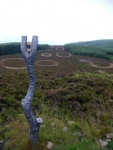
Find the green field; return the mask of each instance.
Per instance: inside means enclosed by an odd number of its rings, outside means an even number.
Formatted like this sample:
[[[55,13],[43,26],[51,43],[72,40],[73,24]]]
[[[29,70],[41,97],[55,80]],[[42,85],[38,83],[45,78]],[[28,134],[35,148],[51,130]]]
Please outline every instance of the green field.
[[[47,150],[46,146],[48,141],[51,141],[54,145],[52,149],[55,150],[107,150],[107,148],[100,146],[99,139],[105,140],[107,132],[113,133],[113,115],[112,117],[113,109],[113,68],[108,66],[113,63],[112,60],[98,58],[71,54],[66,50],[67,46],[63,51],[60,47],[56,49],[56,46],[52,47],[49,47],[45,50],[37,51],[35,62],[35,67],[36,79],[37,85],[33,101],[33,110],[36,117],[42,117],[43,121],[39,131],[39,140],[36,145],[32,145],[29,141],[29,126],[26,120],[21,107],[20,101],[26,94],[28,88],[29,82],[28,74],[26,68],[22,69],[19,67],[25,67],[25,63],[22,59],[22,54],[16,54],[10,55],[0,56],[0,141],[4,141],[1,147],[2,150],[3,146],[5,150]],[[109,147],[113,148],[113,142],[112,138],[110,143],[109,141]],[[45,53],[45,57],[41,55]],[[67,129],[66,131],[63,129]]]

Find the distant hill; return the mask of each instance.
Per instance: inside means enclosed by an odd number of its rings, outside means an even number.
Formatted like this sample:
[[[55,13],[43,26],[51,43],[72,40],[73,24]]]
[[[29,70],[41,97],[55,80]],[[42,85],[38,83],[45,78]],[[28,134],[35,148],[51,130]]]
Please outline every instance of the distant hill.
[[[68,43],[70,44],[74,44],[86,46],[94,47],[108,49],[112,49],[113,51],[113,39],[105,39],[103,40],[98,40],[90,41],[80,42]]]

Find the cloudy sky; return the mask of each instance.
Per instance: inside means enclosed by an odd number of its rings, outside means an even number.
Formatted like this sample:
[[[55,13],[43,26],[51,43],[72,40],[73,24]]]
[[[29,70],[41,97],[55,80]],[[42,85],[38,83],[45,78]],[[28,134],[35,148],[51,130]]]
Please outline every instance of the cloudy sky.
[[[21,41],[21,36],[23,35],[27,35],[28,37],[28,41],[31,41],[32,35],[38,35],[39,37],[39,43],[58,44],[63,44],[71,42],[84,41],[94,40],[99,39],[113,39],[113,0],[0,0],[0,41],[8,42],[11,41]]]

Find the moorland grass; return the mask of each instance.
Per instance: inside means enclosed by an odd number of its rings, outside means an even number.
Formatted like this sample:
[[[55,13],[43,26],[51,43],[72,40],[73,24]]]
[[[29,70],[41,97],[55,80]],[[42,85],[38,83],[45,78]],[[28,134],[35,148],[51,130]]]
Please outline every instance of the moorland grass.
[[[33,150],[31,149],[47,150],[46,146],[48,141],[54,142],[53,150],[63,149],[64,150],[103,150],[106,148],[102,148],[98,142],[99,139],[105,139],[106,133],[113,132],[113,119],[112,115],[113,99],[113,75],[111,69],[102,69],[94,68],[85,63],[80,64],[79,60],[80,56],[79,57],[71,55],[72,57],[63,59],[56,56],[56,51],[52,52],[52,57],[51,59],[59,62],[59,66],[55,67],[39,67],[35,66],[36,78],[37,85],[33,101],[33,110],[36,117],[43,117],[43,122],[39,131],[39,140],[36,145],[32,145],[29,141],[29,126],[23,113],[21,107],[20,103],[21,99],[25,96],[29,85],[29,80],[27,70],[10,70],[0,67],[0,108],[0,132],[1,134],[0,139],[5,141],[4,149],[7,150],[28,150],[26,149]],[[37,53],[36,60],[42,60],[41,51]],[[65,127],[69,128],[66,132],[62,130]],[[9,57],[20,57],[20,53],[19,55],[14,55]],[[9,62],[9,66],[15,62]],[[69,121],[72,121],[72,124],[69,124]],[[0,59],[4,59],[3,55]],[[111,142],[111,148],[112,146],[112,140]]]
[[[16,150],[26,150],[28,149],[33,150],[31,149],[37,150],[35,149],[42,150],[46,150],[47,148],[46,146],[48,141],[51,141],[54,145],[53,150],[61,149],[68,150],[84,150],[88,149],[91,150],[91,148],[95,150],[104,150],[104,148],[102,149],[101,147],[97,142],[100,136],[94,124],[90,123],[90,125],[89,126],[87,120],[82,119],[78,120],[69,120],[72,119],[68,115],[64,116],[63,115],[59,116],[55,115],[53,111],[47,106],[43,105],[43,109],[41,114],[40,112],[41,117],[42,117],[44,122],[42,124],[40,128],[39,135],[39,139],[36,145],[31,144],[29,140],[29,133],[28,135],[29,127],[28,123],[25,118],[24,114],[18,114],[16,119],[12,118],[12,119],[9,123],[5,125],[4,129],[6,130],[4,134],[4,138],[9,140],[5,143],[4,149],[7,150],[11,150],[9,149]],[[64,126],[68,127],[68,131],[63,131]],[[36,114],[37,117],[40,114]],[[69,122],[73,122],[70,125]],[[80,135],[76,133],[81,133],[81,135]]]

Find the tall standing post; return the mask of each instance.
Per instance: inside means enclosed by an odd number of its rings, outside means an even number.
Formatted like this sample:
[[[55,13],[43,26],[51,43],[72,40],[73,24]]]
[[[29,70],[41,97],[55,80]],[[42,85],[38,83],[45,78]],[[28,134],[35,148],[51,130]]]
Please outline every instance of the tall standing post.
[[[38,134],[40,125],[42,122],[42,118],[38,117],[40,118],[35,118],[32,111],[32,102],[34,94],[36,87],[36,79],[34,69],[34,62],[37,49],[38,41],[38,36],[33,36],[32,39],[31,47],[31,51],[27,51],[27,36],[22,36],[21,45],[21,51],[23,55],[24,59],[26,63],[29,76],[30,81],[29,82],[29,86],[26,96],[21,100],[21,104],[26,117],[30,125],[30,133],[29,131],[30,136],[30,140],[34,145],[37,142],[38,138]]]

